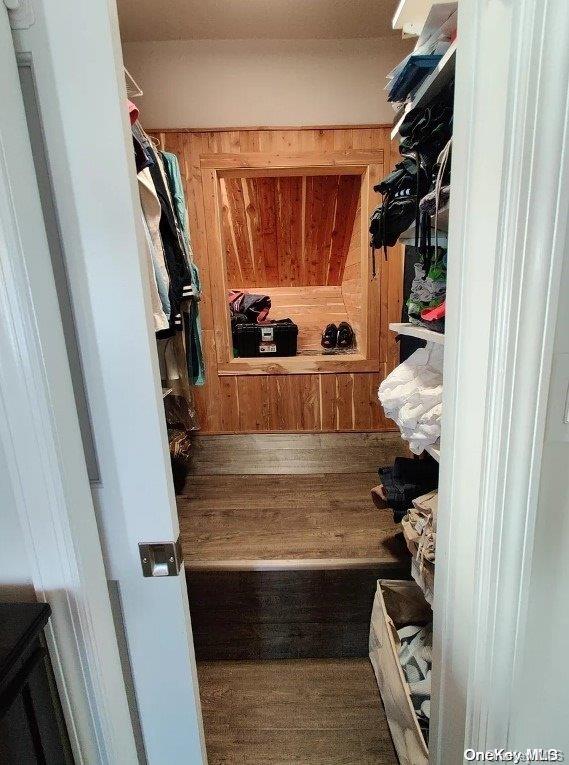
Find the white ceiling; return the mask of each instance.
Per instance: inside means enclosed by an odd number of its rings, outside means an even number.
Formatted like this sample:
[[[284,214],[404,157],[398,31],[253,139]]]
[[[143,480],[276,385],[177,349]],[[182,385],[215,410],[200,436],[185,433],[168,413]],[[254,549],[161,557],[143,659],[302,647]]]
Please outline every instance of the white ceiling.
[[[391,21],[397,2],[393,0],[117,0],[122,40],[127,41],[201,39],[338,39],[386,37],[392,34]]]

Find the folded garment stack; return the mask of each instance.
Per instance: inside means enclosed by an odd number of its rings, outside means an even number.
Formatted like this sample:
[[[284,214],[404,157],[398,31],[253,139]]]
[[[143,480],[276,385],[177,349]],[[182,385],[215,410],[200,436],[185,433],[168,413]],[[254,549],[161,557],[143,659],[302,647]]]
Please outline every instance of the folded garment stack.
[[[378,471],[381,481],[381,485],[372,490],[372,497],[376,506],[392,510],[395,523],[399,522],[408,513],[410,505],[414,499],[430,491],[436,487],[438,480],[438,464],[430,458],[422,460],[398,457],[392,467],[381,467]]]
[[[435,444],[440,439],[440,433],[442,406],[442,379],[443,345],[430,344],[423,348],[419,349],[395,369],[379,386],[378,397],[384,409],[386,416],[395,421],[399,428],[403,439],[409,442],[409,449],[415,454],[421,454],[427,446]]]
[[[432,491],[412,500],[412,506],[402,520],[407,539],[414,543],[417,549],[416,557],[420,573],[426,565],[435,563],[438,498],[438,491]]]

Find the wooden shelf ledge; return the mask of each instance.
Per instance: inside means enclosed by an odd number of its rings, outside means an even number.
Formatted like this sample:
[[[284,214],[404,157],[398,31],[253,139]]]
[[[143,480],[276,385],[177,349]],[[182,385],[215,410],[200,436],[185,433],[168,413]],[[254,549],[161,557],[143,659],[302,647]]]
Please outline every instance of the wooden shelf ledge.
[[[301,355],[286,357],[280,357],[264,358],[260,357],[250,358],[236,358],[224,364],[218,365],[218,376],[236,375],[283,374],[296,374],[368,372],[379,372],[379,364],[377,360],[368,359],[360,353],[331,355],[327,354]]]

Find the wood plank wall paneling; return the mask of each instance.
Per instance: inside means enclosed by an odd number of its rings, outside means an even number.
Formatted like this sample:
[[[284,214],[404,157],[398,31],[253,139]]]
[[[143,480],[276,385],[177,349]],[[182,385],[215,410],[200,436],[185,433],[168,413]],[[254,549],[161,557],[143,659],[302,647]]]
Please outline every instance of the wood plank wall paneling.
[[[266,129],[193,132],[152,131],[166,150],[176,153],[179,158],[186,194],[195,259],[200,269],[203,291],[200,307],[208,382],[204,387],[195,389],[195,399],[202,433],[376,431],[393,430],[393,423],[385,418],[377,399],[377,386],[398,363],[398,346],[388,328],[389,322],[399,320],[401,312],[403,247],[392,248],[386,261],[381,253],[377,253],[378,280],[371,287],[380,289],[380,353],[377,372],[232,376],[218,376],[206,232],[200,154],[251,152],[326,152],[354,149],[384,151],[384,175],[394,166],[398,158],[397,148],[391,145],[388,127],[369,128],[348,127],[333,129]],[[249,231],[245,220],[244,235],[249,243],[252,237],[264,237],[263,252],[276,252],[277,230],[270,223],[270,205],[253,197],[258,193],[271,197],[271,190],[261,185],[260,191],[251,184],[246,191],[250,205],[258,205],[257,217],[252,213]],[[351,285],[349,249],[342,288],[346,309],[350,311],[355,285]],[[265,269],[274,278],[279,262],[265,260]],[[378,194],[373,194],[373,205],[379,202]],[[312,234],[318,242],[318,232]]]
[[[347,315],[358,336],[361,331],[362,317],[361,313],[362,307],[361,258],[361,242],[360,233],[357,227],[352,230],[352,235],[349,243],[341,286],[341,291]],[[359,203],[356,212],[356,216],[359,217],[360,213]]]
[[[299,176],[272,177],[233,177],[221,178],[220,185],[224,250],[226,255],[227,279],[230,288],[259,288],[297,286],[319,286],[340,285],[356,218],[360,189],[360,177],[356,175]]]
[[[304,287],[274,287],[262,290],[271,297],[272,306],[270,315],[274,319],[291,318],[298,326],[298,349],[304,351],[321,352],[321,335],[323,327],[328,323],[333,322],[337,325],[342,321],[352,321],[357,332],[358,324],[348,315],[341,286],[326,286]]]

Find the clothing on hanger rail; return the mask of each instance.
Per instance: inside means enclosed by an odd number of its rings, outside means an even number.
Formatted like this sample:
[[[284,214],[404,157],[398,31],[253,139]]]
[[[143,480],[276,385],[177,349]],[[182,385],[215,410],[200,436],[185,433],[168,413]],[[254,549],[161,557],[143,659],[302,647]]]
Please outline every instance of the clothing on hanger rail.
[[[160,152],[160,145],[155,143],[136,119],[131,125],[140,200],[146,239],[154,325],[158,338],[166,338],[181,331],[189,379],[195,385],[203,385],[205,381],[205,370],[202,347],[202,334],[199,313],[200,286],[199,273],[194,261],[182,182],[176,155]],[[128,104],[131,117],[135,114]]]

